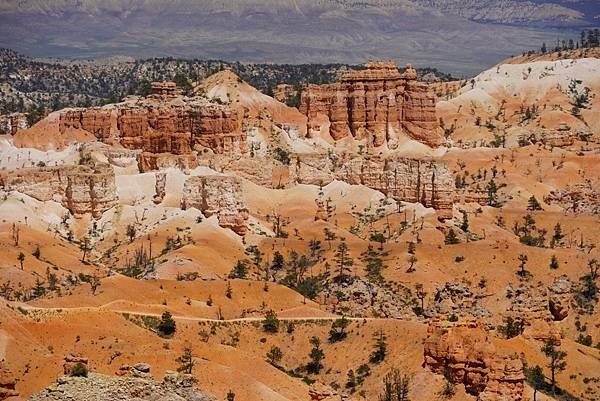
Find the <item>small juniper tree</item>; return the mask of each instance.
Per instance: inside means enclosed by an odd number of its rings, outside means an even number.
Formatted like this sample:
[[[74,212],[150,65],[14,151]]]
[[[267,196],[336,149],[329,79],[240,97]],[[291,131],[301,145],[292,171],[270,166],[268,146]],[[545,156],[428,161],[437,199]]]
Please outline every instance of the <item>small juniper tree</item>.
[[[518,257],[519,262],[520,262],[518,275],[523,278],[527,276],[528,271],[526,269],[526,264],[528,260],[528,259],[527,255],[523,254],[520,254]]]
[[[230,282],[228,282],[227,285],[225,294],[227,298],[231,299],[232,297],[232,287]]]
[[[415,284],[415,290],[416,296],[420,301],[420,314],[422,314],[424,310],[424,300],[427,295],[427,293],[424,289],[423,284],[419,283]]]
[[[126,234],[129,239],[130,244],[135,239],[136,233],[136,227],[132,224],[128,224],[126,230]]]
[[[457,236],[453,228],[450,228],[445,238],[445,244],[450,245],[452,245],[460,243],[460,241]]]
[[[90,287],[93,296],[94,294],[94,297],[99,286],[100,288],[101,282],[100,277],[96,274],[94,273],[91,277],[89,281]]]
[[[559,267],[559,263],[557,258],[556,255],[552,255],[551,260],[549,267],[552,269],[558,269]]]

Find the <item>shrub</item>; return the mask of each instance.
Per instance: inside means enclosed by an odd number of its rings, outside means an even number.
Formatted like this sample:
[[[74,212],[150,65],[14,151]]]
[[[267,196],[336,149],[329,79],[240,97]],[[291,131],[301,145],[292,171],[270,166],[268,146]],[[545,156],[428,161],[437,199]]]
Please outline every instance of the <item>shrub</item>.
[[[72,366],[71,370],[70,375],[76,377],[87,377],[88,375],[88,369],[86,365],[80,362],[79,362]]]

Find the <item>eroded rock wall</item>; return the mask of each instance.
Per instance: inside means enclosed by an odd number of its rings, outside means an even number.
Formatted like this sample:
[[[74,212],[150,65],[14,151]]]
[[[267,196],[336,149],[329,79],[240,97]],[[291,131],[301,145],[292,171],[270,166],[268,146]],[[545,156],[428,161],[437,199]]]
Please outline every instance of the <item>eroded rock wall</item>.
[[[227,105],[214,104],[202,99],[180,97],[169,101],[162,99],[150,98],[134,101],[129,101],[104,107],[68,109],[59,112],[58,129],[61,136],[73,131],[83,131],[93,134],[98,140],[110,144],[119,144],[130,150],[142,150],[139,165],[142,172],[172,166],[192,168],[197,166],[193,152],[208,149],[217,154],[240,155],[247,153],[246,136],[241,130],[242,117],[238,111]]]
[[[55,167],[44,167],[15,170],[7,170],[0,172],[0,186],[6,191],[15,191],[23,193],[40,201],[56,200],[75,215],[82,215],[90,212],[97,219],[105,212],[117,204],[117,196],[114,171],[109,165],[99,164],[94,166],[82,165]]]
[[[240,235],[245,235],[247,228],[247,222],[249,214],[245,202],[241,185],[241,180],[237,177],[222,175],[205,175],[203,176],[194,176],[187,179],[184,185],[182,201],[182,209],[187,209],[193,207],[199,209],[202,213],[208,217],[213,215],[217,215],[220,227],[228,228]]]

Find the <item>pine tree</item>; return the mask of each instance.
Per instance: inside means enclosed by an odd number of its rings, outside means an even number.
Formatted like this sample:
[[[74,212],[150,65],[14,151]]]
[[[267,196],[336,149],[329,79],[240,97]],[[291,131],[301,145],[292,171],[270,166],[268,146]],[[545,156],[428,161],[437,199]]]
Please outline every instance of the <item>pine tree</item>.
[[[381,329],[375,333],[373,337],[374,343],[374,350],[370,357],[370,361],[374,363],[378,363],[382,362],[385,358],[387,354],[387,341],[386,343],[387,338]]]
[[[558,269],[559,267],[559,263],[557,258],[556,255],[552,255],[550,265],[549,265],[551,269]]]
[[[361,254],[361,260],[364,265],[368,280],[375,283],[381,283],[385,280],[382,275],[382,271],[387,267],[383,262],[382,256],[386,256],[388,253],[382,253],[376,250],[372,245],[368,245],[368,249]]]
[[[560,242],[564,236],[562,233],[562,228],[560,224],[561,223],[557,223],[554,228],[554,233],[551,240],[550,246],[553,248],[557,245],[560,245]]]
[[[179,364],[177,371],[181,373],[192,374],[195,363],[193,358],[192,349],[189,347],[185,347],[183,350],[183,354],[176,358],[176,360]]]
[[[566,369],[566,363],[565,359],[568,353],[558,350],[555,346],[553,339],[548,339],[545,344],[540,350],[545,354],[549,361],[547,366],[551,372],[551,383],[552,393],[555,394],[556,392],[556,373],[560,372]]]
[[[337,282],[341,282],[345,281],[347,276],[351,271],[350,267],[353,266],[353,260],[349,256],[349,250],[346,243],[343,239],[338,246],[337,250],[335,254],[335,261],[337,265],[338,269],[338,274],[336,278]]]
[[[321,342],[318,338],[313,336],[310,340],[310,342],[313,347],[309,355],[310,361],[307,365],[306,368],[309,373],[318,374],[323,367],[322,362],[325,356],[324,352],[321,348]]]
[[[535,367],[525,370],[525,375],[527,381],[534,390],[533,397],[533,401],[536,401],[537,397],[537,391],[543,388],[545,384],[545,377],[542,368],[537,364]]]
[[[407,374],[401,375],[397,369],[393,369],[383,378],[384,388],[383,393],[379,397],[379,401],[409,401],[408,394],[409,396],[409,378]]]
[[[450,228],[445,238],[445,244],[450,245],[461,243],[457,236],[453,229],[454,228]]]
[[[278,366],[279,363],[283,357],[283,353],[280,348],[276,346],[272,346],[270,350],[267,352],[266,356],[267,360],[270,364],[274,366]]]
[[[278,332],[279,328],[279,321],[276,314],[275,313],[271,308],[270,310],[268,310],[263,321],[263,329],[267,332],[274,333]]]
[[[244,279],[247,277],[248,269],[246,262],[242,260],[238,260],[232,271],[230,273],[228,277],[231,279]]]
[[[329,332],[329,341],[332,343],[344,340],[347,336],[346,328],[351,322],[343,316],[342,318],[335,320],[332,324],[331,328]]]
[[[161,317],[161,320],[158,325],[158,331],[163,335],[167,336],[172,334],[175,333],[176,329],[176,323],[173,319],[171,313],[167,311],[164,311]]]
[[[23,265],[25,258],[25,254],[22,252],[20,252],[17,257],[18,261],[19,261],[21,270],[23,270]]]
[[[543,210],[539,202],[535,197],[533,194],[529,199],[528,201],[528,205],[527,210],[532,211],[539,211]]]

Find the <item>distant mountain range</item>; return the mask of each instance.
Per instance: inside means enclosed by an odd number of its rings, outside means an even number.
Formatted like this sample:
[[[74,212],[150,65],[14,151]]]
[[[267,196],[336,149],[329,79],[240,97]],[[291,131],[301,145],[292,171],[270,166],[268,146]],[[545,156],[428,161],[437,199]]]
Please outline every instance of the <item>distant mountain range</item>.
[[[511,0],[168,0],[5,0],[0,5],[0,46],[13,48],[31,56],[88,58],[121,55],[137,57],[168,56],[258,62],[299,63],[361,63],[370,58],[394,59],[401,63],[411,62],[419,66],[429,66],[460,74],[472,74],[494,64],[504,57],[565,37],[575,37],[578,29],[600,25],[600,6],[597,0],[556,0],[552,2]]]

